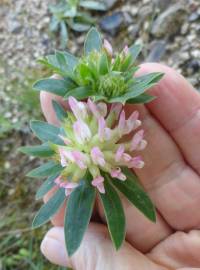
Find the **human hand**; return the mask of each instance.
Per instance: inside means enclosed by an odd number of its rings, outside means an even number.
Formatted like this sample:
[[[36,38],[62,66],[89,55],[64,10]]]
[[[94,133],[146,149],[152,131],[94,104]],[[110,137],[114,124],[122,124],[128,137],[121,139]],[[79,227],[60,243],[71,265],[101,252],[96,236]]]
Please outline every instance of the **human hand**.
[[[120,250],[116,252],[108,234],[102,209],[99,201],[97,200],[96,210],[100,216],[103,223],[91,222],[78,251],[70,259],[67,255],[65,248],[63,227],[63,208],[52,220],[54,227],[48,231],[42,242],[41,249],[43,253],[51,262],[59,265],[71,267],[76,270],[108,270],[112,269],[123,270],[135,270],[180,269],[185,270],[200,269],[200,230],[200,213],[199,208],[200,200],[200,95],[184,78],[171,68],[158,64],[150,63],[141,65],[140,75],[151,72],[165,72],[164,78],[153,88],[149,92],[158,98],[146,105],[126,105],[127,116],[136,108],[140,113],[140,117],[143,122],[143,127],[145,131],[145,138],[148,142],[148,146],[143,152],[145,167],[141,170],[136,170],[135,172],[152,199],[157,209],[157,220],[156,225],[148,220],[124,198],[122,198],[125,210],[127,226],[126,241]],[[58,97],[42,91],[41,96],[41,104],[45,117],[50,123],[58,124],[51,103],[52,99],[59,101],[67,108],[67,104]],[[45,200],[51,195],[52,191],[48,195]]]

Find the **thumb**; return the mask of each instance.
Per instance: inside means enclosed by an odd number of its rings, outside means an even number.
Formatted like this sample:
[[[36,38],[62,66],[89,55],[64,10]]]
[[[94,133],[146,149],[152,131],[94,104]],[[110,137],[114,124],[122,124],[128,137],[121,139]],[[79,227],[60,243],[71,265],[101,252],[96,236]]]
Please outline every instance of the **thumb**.
[[[125,270],[131,270],[135,269],[146,270],[144,269],[153,270],[162,270],[167,269],[156,265],[146,257],[128,244],[129,243],[125,243],[121,249],[116,252],[110,239],[108,235],[106,227],[103,225],[92,223],[94,224],[90,224],[88,230],[83,239],[81,246],[73,256],[69,258],[65,249],[64,232],[63,227],[55,227],[49,230],[43,240],[41,246],[41,250],[45,257],[50,261],[55,264],[66,267],[71,267],[75,270],[103,270],[101,269],[108,270],[112,269]]]

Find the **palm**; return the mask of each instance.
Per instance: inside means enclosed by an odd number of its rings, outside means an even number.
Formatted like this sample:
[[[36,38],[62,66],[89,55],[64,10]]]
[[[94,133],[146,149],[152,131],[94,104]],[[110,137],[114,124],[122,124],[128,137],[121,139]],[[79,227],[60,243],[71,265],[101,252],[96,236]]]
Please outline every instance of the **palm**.
[[[200,233],[198,229],[200,225],[200,213],[198,209],[200,202],[200,164],[199,160],[200,142],[200,95],[179,75],[174,71],[166,67],[156,64],[144,64],[140,70],[140,74],[155,71],[163,71],[165,75],[163,80],[150,91],[159,98],[146,106],[137,106],[142,119],[148,145],[143,156],[146,164],[144,169],[136,171],[142,183],[155,203],[157,210],[157,223],[153,224],[123,198],[127,221],[127,242],[119,252],[115,253],[104,225],[91,223],[82,245],[71,261],[60,262],[56,256],[52,259],[43,242],[43,251],[53,262],[64,265],[72,264],[75,269],[85,269],[89,270],[100,269],[146,269],[192,269],[192,267],[200,267],[200,258],[199,254],[200,242]],[[48,121],[56,123],[51,107],[52,95],[42,93],[41,100],[44,113]],[[63,228],[55,228],[48,232],[47,237],[59,237],[64,246]],[[53,220],[54,225],[63,226],[63,210]],[[128,105],[126,109],[127,115],[137,107]],[[100,203],[96,203],[102,220],[104,220]]]

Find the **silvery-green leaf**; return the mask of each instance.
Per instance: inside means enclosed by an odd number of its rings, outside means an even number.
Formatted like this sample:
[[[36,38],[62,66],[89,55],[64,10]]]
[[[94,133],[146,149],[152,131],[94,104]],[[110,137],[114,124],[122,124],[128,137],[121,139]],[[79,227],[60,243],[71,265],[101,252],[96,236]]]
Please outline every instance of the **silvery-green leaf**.
[[[125,216],[122,204],[118,194],[115,189],[109,182],[109,177],[107,174],[105,175],[106,181],[104,181],[105,190],[105,194],[100,193],[100,196],[104,210],[105,215],[108,226],[108,227],[112,241],[114,244],[116,249],[118,250],[122,244],[124,240],[125,236]]]
[[[57,173],[53,175],[48,177],[46,181],[43,182],[43,183],[37,191],[36,194],[36,200],[39,200],[40,199],[46,194],[55,186],[55,182],[54,182],[57,177],[58,177],[60,173]]]
[[[140,44],[136,44],[132,45],[129,49],[129,53],[130,52],[132,56],[132,60],[134,61],[137,57],[141,51],[142,49],[142,45]]]
[[[44,143],[44,144],[32,146],[28,146],[20,147],[19,150],[20,151],[23,153],[33,156],[38,157],[49,157],[53,155],[55,153],[50,147],[47,143]]]
[[[58,211],[64,203],[66,199],[65,190],[64,188],[61,188],[56,191],[56,192],[40,209],[38,213],[36,215],[33,221],[32,226],[34,228],[36,228],[44,224],[50,220]]]
[[[85,99],[86,98],[92,95],[93,93],[92,89],[91,88],[86,86],[87,87],[79,87],[75,88],[72,90],[66,93],[65,97],[63,98],[67,99],[70,96],[72,96],[79,100]]]
[[[49,162],[42,165],[30,171],[27,175],[28,177],[39,178],[40,178],[52,175],[58,173],[60,173],[63,169],[63,167],[59,164],[54,163],[53,161],[49,161]]]
[[[60,132],[60,128],[57,127],[48,123],[41,121],[33,120],[32,122],[31,120],[30,126],[35,135],[42,141],[49,141],[55,144],[64,145],[64,144],[63,140],[59,137]]]
[[[57,119],[62,122],[63,121],[66,119],[67,115],[66,111],[64,109],[57,101],[53,100],[52,103]]]
[[[149,219],[154,222],[156,221],[156,215],[155,208],[150,198],[141,185],[138,180],[137,176],[127,168],[123,168],[122,172],[126,175],[127,179],[125,181],[121,181],[117,179],[113,180],[112,182],[119,191],[124,194],[131,203],[136,207]]]
[[[33,86],[33,89],[40,91],[45,91],[56,94],[56,95],[61,96],[63,97],[69,89],[69,83],[66,81],[62,79],[61,79],[45,78],[47,79],[42,79],[35,82]]]
[[[102,46],[102,42],[101,37],[99,33],[96,28],[92,27],[88,33],[86,37],[85,43],[84,46],[84,50],[85,54],[89,54],[90,52],[94,50],[99,51],[101,50]]]
[[[60,36],[61,46],[63,49],[67,47],[66,46],[68,41],[68,31],[66,23],[63,21],[60,23]]]
[[[80,1],[79,5],[82,7],[93,10],[105,11],[106,9],[106,8],[105,4],[98,1],[91,1],[83,0],[81,1]]]
[[[91,217],[94,204],[95,200],[95,188],[90,184],[84,181],[81,185],[76,188],[71,194],[68,200],[66,209],[64,226],[65,240],[68,253],[69,256],[73,255],[80,245],[83,238],[85,232],[87,228]]]
[[[143,104],[153,101],[156,97],[157,96],[153,96],[146,93],[144,93],[134,98],[127,100],[127,103],[138,104]]]

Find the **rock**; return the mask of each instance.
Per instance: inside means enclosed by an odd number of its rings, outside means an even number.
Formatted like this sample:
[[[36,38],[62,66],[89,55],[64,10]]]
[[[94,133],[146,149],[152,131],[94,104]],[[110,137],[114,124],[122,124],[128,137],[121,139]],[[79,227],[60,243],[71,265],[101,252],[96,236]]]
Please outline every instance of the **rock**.
[[[156,40],[152,42],[150,46],[151,48],[150,52],[146,59],[146,62],[158,62],[162,57],[165,53],[166,49],[166,41],[162,40]]]
[[[193,59],[187,63],[187,73],[191,75],[192,74],[197,72],[200,71],[200,60]]]
[[[113,36],[115,36],[122,25],[124,21],[124,17],[122,12],[114,12],[114,13],[108,16],[103,17],[100,21],[100,28],[104,31],[112,35]]]
[[[137,34],[138,36],[139,30],[139,25],[137,24],[131,24],[128,28],[128,32],[132,38],[136,38]]]
[[[108,9],[112,8],[117,2],[119,0],[106,0],[104,1],[107,8]]]
[[[179,4],[175,4],[177,5],[170,6],[167,10],[160,14],[154,22],[152,28],[151,32],[154,36],[158,37],[167,36],[171,36],[175,34],[180,30],[181,26],[184,21],[186,16],[186,12],[185,8],[181,5]]]
[[[167,9],[170,5],[174,4],[176,0],[153,0],[153,2],[156,8],[157,8],[162,11]]]
[[[16,20],[10,20],[8,24],[8,30],[10,33],[17,34],[21,32],[22,28],[22,26],[20,22]]]
[[[199,19],[200,18],[200,14],[197,13],[199,12],[194,12],[189,16],[188,20],[189,22],[193,22]]]

